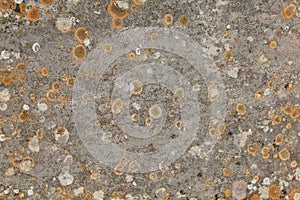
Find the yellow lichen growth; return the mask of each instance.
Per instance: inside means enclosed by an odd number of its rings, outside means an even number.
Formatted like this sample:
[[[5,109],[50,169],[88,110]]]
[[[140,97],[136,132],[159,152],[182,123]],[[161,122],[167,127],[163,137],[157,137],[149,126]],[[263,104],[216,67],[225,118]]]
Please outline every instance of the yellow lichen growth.
[[[39,19],[40,15],[40,11],[38,7],[34,6],[32,6],[32,8],[27,12],[27,16],[26,14],[28,20],[32,22],[37,22]]]
[[[272,80],[268,80],[266,83],[266,87],[270,89],[274,89],[275,88],[275,84]]]
[[[248,154],[252,155],[250,156],[255,156],[258,150],[258,143],[254,143],[252,144],[248,144],[247,146],[247,150]]]
[[[50,89],[46,92],[46,98],[47,102],[51,103],[55,101],[56,99],[56,95],[54,90]]]
[[[178,24],[182,27],[186,26],[188,23],[188,18],[184,15],[183,15],[179,17],[178,20]]]
[[[226,189],[224,192],[224,194],[226,198],[230,198],[231,196],[231,189]]]
[[[60,85],[59,82],[53,82],[51,85],[51,89],[56,92],[59,92],[61,88],[60,89]]]
[[[224,167],[222,170],[222,175],[225,177],[229,177],[231,173],[231,170],[228,168]]]
[[[229,61],[229,62],[233,60],[234,58],[234,54],[232,50],[230,49],[226,49],[223,54],[225,60]]]
[[[220,139],[225,132],[226,130],[226,124],[224,123],[220,123],[217,125],[217,129],[216,129],[218,133],[218,138]]]
[[[285,161],[289,160],[290,158],[290,153],[286,148],[282,148],[284,149],[280,150],[279,155],[280,160]]]
[[[274,185],[270,185],[268,189],[268,197],[272,199],[279,199],[281,195],[281,191],[280,191],[279,187],[273,184]]]
[[[21,123],[28,121],[31,121],[31,118],[29,112],[25,110],[22,110],[18,115],[17,120]]]
[[[272,40],[269,44],[269,47],[272,49],[276,49],[278,45],[277,41],[276,40]]]
[[[155,181],[153,180],[157,180],[158,177],[157,174],[158,173],[152,172],[148,174],[148,177],[149,179]]]
[[[257,90],[256,92],[255,90],[254,97],[255,100],[260,100],[264,98],[264,91],[262,90]]]
[[[270,151],[272,148],[272,146],[264,146],[264,148],[263,146],[261,150],[262,158],[266,159],[270,157]]]
[[[74,36],[77,41],[81,44],[83,44],[85,40],[89,38],[89,32],[87,28],[85,27],[81,27],[83,26],[76,28],[74,32]]]
[[[238,114],[242,116],[246,115],[247,111],[247,106],[243,103],[239,102],[241,103],[237,103],[236,106],[236,108],[235,109]]]
[[[78,61],[82,61],[85,60],[85,59],[87,55],[87,50],[85,46],[80,44],[76,44],[78,45],[73,46],[72,51],[72,55],[74,59]]]
[[[54,0],[40,0],[40,4],[44,6],[49,6],[54,4]]]
[[[152,118],[148,117],[146,119],[145,117],[144,123],[145,121],[145,126],[150,126],[152,122]]]
[[[282,14],[283,18],[288,19],[290,19],[294,17],[296,13],[296,4],[292,3],[290,3],[286,5],[283,9]]]
[[[176,129],[181,130],[182,126],[182,121],[180,120],[178,120],[174,122],[174,125]]]
[[[135,60],[136,58],[136,53],[134,52],[129,52],[127,56],[129,60]]]

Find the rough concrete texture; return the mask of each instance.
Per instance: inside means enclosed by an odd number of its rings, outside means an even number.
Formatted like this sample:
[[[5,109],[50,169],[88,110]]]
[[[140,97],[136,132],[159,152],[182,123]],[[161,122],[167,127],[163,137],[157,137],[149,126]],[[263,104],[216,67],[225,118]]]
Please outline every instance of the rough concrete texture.
[[[271,0],[119,0],[0,0],[0,184],[0,199],[152,199],[213,200],[236,199],[275,199],[300,200],[300,66],[299,58],[300,52],[300,1],[294,0],[275,1]]]

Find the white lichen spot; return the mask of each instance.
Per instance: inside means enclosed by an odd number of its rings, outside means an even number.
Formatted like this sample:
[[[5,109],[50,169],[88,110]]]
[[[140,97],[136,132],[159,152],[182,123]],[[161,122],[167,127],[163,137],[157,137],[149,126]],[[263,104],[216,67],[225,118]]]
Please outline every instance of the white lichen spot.
[[[93,194],[93,198],[96,200],[103,200],[105,196],[105,194],[102,190],[98,190],[99,191],[95,191]]]
[[[6,103],[0,103],[0,111],[4,111],[7,110],[8,107]]]
[[[1,57],[4,59],[9,59],[10,57],[10,52],[6,51],[8,50],[4,50],[2,51],[1,52]]]
[[[199,146],[193,146],[193,148],[192,146],[188,152],[189,153],[193,156],[200,156],[200,152],[201,150]]]
[[[64,186],[71,185],[73,183],[74,179],[74,177],[70,174],[68,173],[70,172],[63,172],[65,173],[61,173],[58,177],[59,180],[61,185]]]
[[[38,101],[37,106],[40,111],[45,111],[49,108],[48,107],[46,103],[39,103]]]
[[[32,50],[36,53],[40,50],[40,44],[38,43],[34,43],[32,46]]]
[[[5,102],[9,101],[10,97],[9,90],[6,88],[0,92],[0,102]]]
[[[79,195],[84,193],[84,187],[80,187],[76,189],[74,189],[74,194],[75,196],[79,196]]]
[[[39,152],[40,150],[39,141],[37,137],[35,135],[34,137],[30,139],[28,147],[30,151],[35,152]]]

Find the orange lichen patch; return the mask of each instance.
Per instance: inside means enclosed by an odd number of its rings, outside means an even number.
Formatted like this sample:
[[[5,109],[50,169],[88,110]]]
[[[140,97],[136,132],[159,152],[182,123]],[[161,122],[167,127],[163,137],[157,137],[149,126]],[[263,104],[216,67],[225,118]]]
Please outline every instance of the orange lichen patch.
[[[10,9],[12,10],[16,10],[17,6],[17,4],[13,1],[11,1],[10,4]]]
[[[229,62],[233,60],[234,58],[234,54],[232,50],[230,49],[226,49],[223,54],[225,60],[229,61]]]
[[[250,198],[250,200],[259,200],[259,195],[257,194],[253,194]]]
[[[114,198],[123,198],[125,196],[123,192],[121,191],[113,191],[111,197]]]
[[[10,8],[10,4],[9,4],[8,0],[0,0],[0,8],[3,10],[8,10]]]
[[[34,6],[32,6],[32,8],[27,12],[27,16],[26,14],[28,20],[32,22],[37,22],[39,19],[40,15],[40,11],[38,7]]]
[[[28,77],[24,74],[18,74],[16,75],[15,76],[16,80],[17,80],[22,83],[26,82],[27,78]]]
[[[231,173],[231,170],[228,168],[224,167],[222,170],[222,175],[225,177],[229,177]]]
[[[287,123],[285,127],[287,130],[291,129],[293,127],[291,123]]]
[[[92,172],[90,175],[90,179],[92,180],[96,180],[99,179],[99,173],[95,172]]]
[[[270,151],[272,150],[272,146],[264,146],[264,148],[263,146],[261,150],[262,158],[266,159],[270,157]]]
[[[290,152],[285,148],[281,150],[280,149],[279,156],[280,160],[285,161],[289,160],[290,158]]]
[[[235,109],[238,114],[242,116],[246,115],[247,111],[247,106],[243,103],[240,102],[236,104],[236,108]]]
[[[256,92],[255,90],[254,97],[255,100],[260,100],[264,98],[264,91],[262,90],[257,90]]]
[[[281,192],[278,186],[274,185],[270,185],[268,189],[268,197],[272,199],[279,199],[281,195]]]
[[[120,114],[123,109],[124,105],[124,103],[122,99],[118,98],[116,100],[115,98],[112,102],[111,107],[111,112],[114,114]]]
[[[297,162],[298,161],[294,160],[290,163],[291,168],[296,168],[297,166]]]
[[[230,198],[231,196],[231,189],[226,189],[224,192],[224,194],[226,198]]]
[[[59,92],[61,88],[60,85],[60,83],[58,82],[53,82],[51,85],[51,89],[55,92]]]
[[[289,199],[290,200],[295,200],[296,199],[296,195],[300,196],[300,189],[294,189],[290,192]]]
[[[136,53],[134,52],[129,52],[127,56],[129,60],[135,60],[136,58]]]
[[[258,143],[254,143],[252,144],[248,144],[247,146],[247,150],[248,154],[252,155],[250,156],[255,156],[258,150],[258,145],[259,147]]]
[[[174,22],[174,18],[172,14],[165,14],[164,17],[163,22],[165,26],[171,26]]]
[[[147,0],[132,0],[133,4],[137,6],[141,6],[145,5],[145,4]]]
[[[279,146],[280,145],[281,145],[285,138],[285,136],[283,134],[279,133],[278,133],[275,138],[274,143],[274,144]]]
[[[25,110],[22,110],[18,115],[17,120],[21,123],[22,123],[26,121],[30,121],[31,119],[29,112]]]
[[[46,77],[49,75],[49,72],[48,68],[44,67],[39,69],[38,69],[34,72],[37,74],[41,76]]]
[[[40,0],[40,4],[44,6],[49,6],[54,4],[54,0]]]
[[[87,55],[87,50],[85,46],[80,44],[76,44],[78,45],[73,46],[72,51],[72,55],[74,59],[78,61],[82,61],[85,60],[85,59]]]
[[[280,125],[282,122],[282,116],[278,114],[270,114],[270,116],[274,125]]]
[[[23,2],[19,5],[20,11],[21,14],[25,14],[26,13],[26,9],[27,5]]]
[[[56,95],[54,90],[50,89],[46,92],[46,98],[47,102],[51,103],[55,101],[56,99]]]
[[[108,5],[107,10],[109,14],[110,14],[112,18],[116,18],[125,19],[129,14],[128,10],[123,10],[119,8],[116,4],[115,0],[111,0],[109,4]]]
[[[278,45],[278,44],[276,40],[274,40],[269,43],[269,47],[272,49],[276,49]]]
[[[178,20],[178,24],[182,27],[186,26],[188,23],[188,18],[185,16],[183,15],[179,17]]]
[[[294,17],[296,13],[296,5],[294,3],[290,3],[286,5],[283,9],[282,14],[283,18],[288,19],[290,19]]]
[[[281,110],[284,114],[288,115],[291,115],[294,111],[294,106],[291,105],[291,104],[288,104],[284,105],[282,108],[281,106]]]
[[[111,23],[111,27],[117,30],[118,30],[122,29],[124,21],[122,18],[120,18],[114,17],[113,19],[112,17]]]
[[[81,44],[83,44],[85,40],[89,38],[89,32],[87,28],[85,27],[81,27],[83,26],[76,28],[74,32],[74,36],[77,41]]]
[[[21,62],[17,63],[17,64],[15,68],[16,71],[19,72],[25,72],[26,67],[26,63],[24,62]]]
[[[270,89],[274,89],[275,88],[275,84],[272,80],[268,80],[266,83],[266,87]]]

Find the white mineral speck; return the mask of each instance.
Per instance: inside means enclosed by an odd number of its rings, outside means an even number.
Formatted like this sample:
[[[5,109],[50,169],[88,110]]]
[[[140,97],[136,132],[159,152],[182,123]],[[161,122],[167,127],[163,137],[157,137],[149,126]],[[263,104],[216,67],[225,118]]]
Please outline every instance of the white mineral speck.
[[[32,45],[32,49],[35,53],[39,51],[40,49],[40,44],[39,43],[35,43]]]
[[[265,177],[263,181],[263,185],[270,185],[270,179],[267,177]]]
[[[26,104],[24,104],[23,107],[23,109],[27,111],[28,110],[31,108]]]

